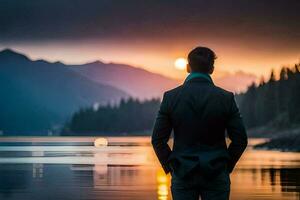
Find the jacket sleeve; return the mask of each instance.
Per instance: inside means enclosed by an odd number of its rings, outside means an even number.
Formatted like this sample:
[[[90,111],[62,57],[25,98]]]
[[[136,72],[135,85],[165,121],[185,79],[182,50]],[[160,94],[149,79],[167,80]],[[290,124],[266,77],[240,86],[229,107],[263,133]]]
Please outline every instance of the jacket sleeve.
[[[170,172],[170,167],[168,163],[168,159],[171,153],[171,150],[167,142],[168,142],[172,130],[172,126],[169,113],[168,103],[166,97],[166,92],[163,97],[161,105],[156,118],[152,135],[151,141],[155,152],[166,174]]]
[[[228,120],[226,125],[228,136],[231,141],[230,146],[229,144],[228,150],[230,158],[228,165],[228,169],[230,173],[232,172],[236,164],[240,158],[242,154],[246,148],[248,143],[246,130],[240,113],[236,103],[234,97],[233,93],[231,93],[230,106]]]

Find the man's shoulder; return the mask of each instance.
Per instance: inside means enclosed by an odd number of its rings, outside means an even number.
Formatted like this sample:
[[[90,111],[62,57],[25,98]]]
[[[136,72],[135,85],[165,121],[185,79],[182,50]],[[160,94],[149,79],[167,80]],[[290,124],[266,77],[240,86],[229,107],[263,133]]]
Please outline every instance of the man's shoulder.
[[[183,85],[179,85],[181,86],[178,86],[172,89],[168,90],[164,92],[164,96],[172,96],[178,94],[181,89],[182,89]]]
[[[216,94],[221,97],[228,98],[232,98],[234,95],[234,93],[224,89],[215,85],[211,85],[209,91],[210,92]],[[171,98],[178,95],[183,88],[183,85],[181,85],[179,86],[174,88],[166,91],[164,93],[164,97],[167,98]]]
[[[220,87],[214,85],[213,88],[214,91],[219,94],[226,97],[230,98],[230,97],[234,96],[234,93],[224,89]]]

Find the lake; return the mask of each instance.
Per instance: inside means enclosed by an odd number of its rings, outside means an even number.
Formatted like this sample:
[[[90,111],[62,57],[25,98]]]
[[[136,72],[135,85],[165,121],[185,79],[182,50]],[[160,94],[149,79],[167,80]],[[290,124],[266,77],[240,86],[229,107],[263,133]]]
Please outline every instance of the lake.
[[[171,199],[170,190],[170,176],[166,176],[161,169],[152,149],[149,137],[108,137],[108,147],[94,147],[94,137],[3,137],[0,140],[0,199],[10,200],[63,199],[102,199],[107,200],[118,199],[139,200],[166,200]],[[250,139],[249,146],[231,176],[231,200],[265,200],[269,199],[276,200],[300,200],[300,153],[295,153],[260,150],[254,150],[252,146],[265,140],[261,139]]]

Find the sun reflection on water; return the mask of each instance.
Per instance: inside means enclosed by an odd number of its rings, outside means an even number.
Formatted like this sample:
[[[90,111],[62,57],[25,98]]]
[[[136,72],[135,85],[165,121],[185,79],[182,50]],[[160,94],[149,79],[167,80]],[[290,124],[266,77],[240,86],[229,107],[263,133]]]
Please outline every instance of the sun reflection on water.
[[[167,200],[169,196],[169,179],[167,175],[166,175],[162,169],[159,169],[157,172],[157,190],[158,200]]]

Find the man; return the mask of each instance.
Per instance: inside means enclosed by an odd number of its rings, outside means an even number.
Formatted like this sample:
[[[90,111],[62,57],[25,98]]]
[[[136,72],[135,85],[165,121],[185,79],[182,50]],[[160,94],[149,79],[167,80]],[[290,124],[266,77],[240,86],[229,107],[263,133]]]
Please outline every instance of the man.
[[[224,200],[229,199],[230,187],[230,179],[229,175],[232,171],[247,145],[247,136],[239,110],[234,99],[234,94],[215,86],[210,76],[214,70],[214,61],[216,57],[215,53],[207,47],[197,47],[188,54],[188,61],[187,70],[189,74],[184,83],[180,86],[164,93],[163,98],[154,127],[152,138],[152,144],[159,160],[166,174],[171,172],[172,178],[171,192],[174,200],[198,200],[200,196],[202,200]],[[173,149],[171,150],[167,143],[173,129],[174,137]],[[227,148],[225,132],[226,131],[231,142]]]

